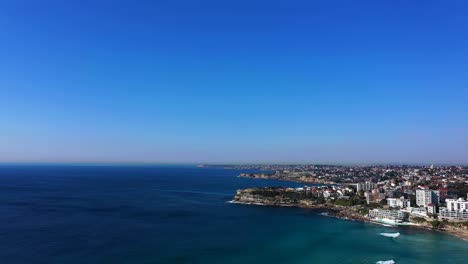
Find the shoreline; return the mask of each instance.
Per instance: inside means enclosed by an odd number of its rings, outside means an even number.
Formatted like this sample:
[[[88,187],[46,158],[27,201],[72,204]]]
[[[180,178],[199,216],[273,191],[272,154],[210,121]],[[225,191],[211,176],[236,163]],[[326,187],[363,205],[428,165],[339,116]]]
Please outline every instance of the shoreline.
[[[468,243],[468,231],[459,230],[455,229],[437,229],[431,228],[427,226],[417,224],[397,225],[388,224],[384,223],[368,218],[364,216],[358,216],[349,212],[344,210],[346,208],[341,208],[334,205],[326,205],[322,204],[313,206],[306,206],[286,204],[269,204],[258,202],[245,202],[232,200],[226,202],[232,204],[251,205],[271,207],[291,207],[307,209],[327,211],[327,214],[322,214],[323,216],[336,218],[341,220],[356,221],[367,223],[374,224],[387,227],[398,228],[402,226],[412,228],[422,229],[428,231],[433,231],[447,234],[458,238]]]

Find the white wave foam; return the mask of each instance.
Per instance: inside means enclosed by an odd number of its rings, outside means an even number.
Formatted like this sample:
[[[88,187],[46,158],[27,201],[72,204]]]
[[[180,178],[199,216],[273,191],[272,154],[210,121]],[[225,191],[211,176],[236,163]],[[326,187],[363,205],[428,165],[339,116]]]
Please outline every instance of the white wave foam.
[[[395,261],[393,260],[389,260],[385,261],[377,261],[376,264],[395,264]]]
[[[401,235],[400,234],[399,232],[396,233],[380,233],[380,235],[387,237],[395,238]]]

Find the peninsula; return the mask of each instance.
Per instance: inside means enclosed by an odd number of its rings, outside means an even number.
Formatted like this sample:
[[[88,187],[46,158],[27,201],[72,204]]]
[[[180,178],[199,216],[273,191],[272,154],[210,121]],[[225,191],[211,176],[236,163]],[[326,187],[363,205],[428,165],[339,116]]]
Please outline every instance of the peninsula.
[[[361,166],[357,167],[304,165],[256,165],[251,168],[260,171],[253,173],[241,173],[238,177],[243,177],[291,181],[305,183],[304,187],[275,187],[253,188],[239,190],[233,199],[232,203],[271,206],[302,207],[326,211],[328,215],[346,219],[356,220],[398,226],[411,226],[447,232],[458,236],[466,240],[468,239],[468,173],[468,167],[456,166],[443,167],[427,166]],[[248,165],[240,165],[243,170],[248,169]],[[229,170],[236,167],[230,165]]]

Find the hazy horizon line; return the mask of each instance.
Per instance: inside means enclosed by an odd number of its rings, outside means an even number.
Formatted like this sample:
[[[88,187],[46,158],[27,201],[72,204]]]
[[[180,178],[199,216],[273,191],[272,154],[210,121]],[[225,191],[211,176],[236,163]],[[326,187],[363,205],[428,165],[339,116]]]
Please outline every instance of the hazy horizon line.
[[[265,166],[270,165],[294,165],[301,166],[299,165],[344,166],[432,166],[430,165],[439,166],[468,166],[468,163],[432,162],[282,162],[278,161],[264,162],[183,162],[171,161],[157,162],[159,161],[151,162],[141,162],[135,161],[121,162],[123,161],[115,162],[81,162],[77,161],[67,162],[28,162],[24,161],[14,162],[4,162],[0,161],[0,166],[13,166],[17,165],[26,166],[43,166],[52,165],[75,166],[154,166],[167,165],[190,166],[204,165],[211,166],[235,166],[246,165],[248,166],[261,165]]]

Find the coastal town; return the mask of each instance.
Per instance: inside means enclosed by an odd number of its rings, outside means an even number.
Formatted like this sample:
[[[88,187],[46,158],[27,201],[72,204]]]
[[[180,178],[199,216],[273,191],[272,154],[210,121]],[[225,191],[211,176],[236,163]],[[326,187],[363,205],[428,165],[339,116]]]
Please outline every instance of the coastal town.
[[[458,166],[344,166],[309,165],[231,165],[224,168],[229,169],[257,170],[253,173],[241,173],[238,177],[292,181],[305,184],[304,186],[291,188],[282,187],[251,188],[243,190],[238,190],[233,202],[237,203],[279,206],[292,206],[308,208],[316,208],[329,210],[339,217],[397,226],[403,225],[424,227],[448,232],[463,238],[468,239],[468,167]]]

